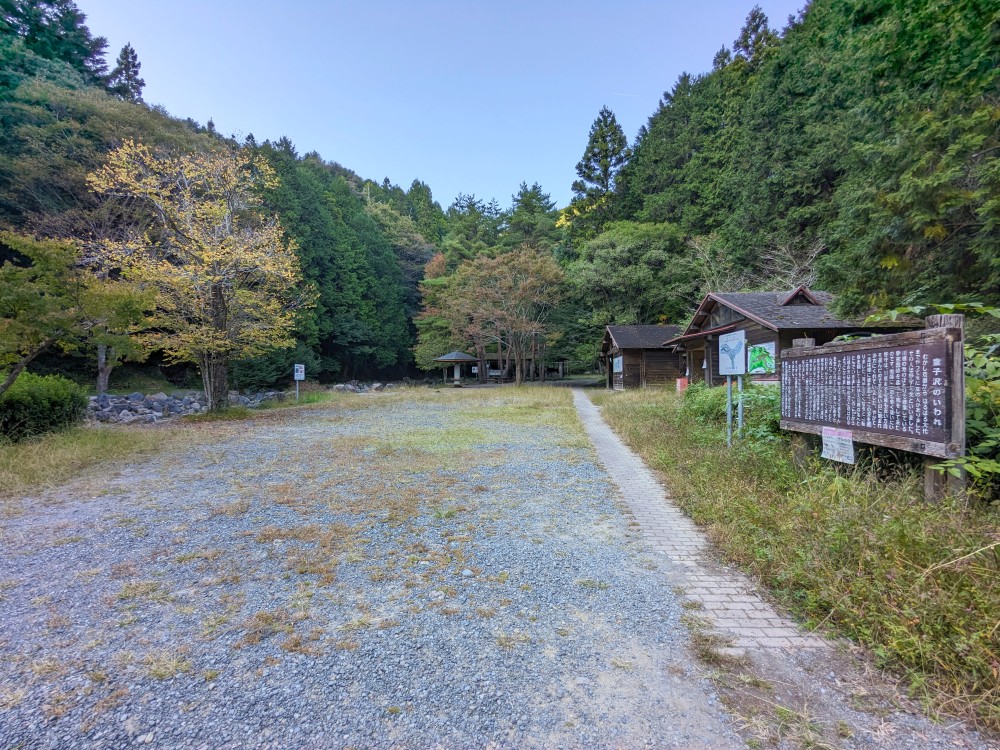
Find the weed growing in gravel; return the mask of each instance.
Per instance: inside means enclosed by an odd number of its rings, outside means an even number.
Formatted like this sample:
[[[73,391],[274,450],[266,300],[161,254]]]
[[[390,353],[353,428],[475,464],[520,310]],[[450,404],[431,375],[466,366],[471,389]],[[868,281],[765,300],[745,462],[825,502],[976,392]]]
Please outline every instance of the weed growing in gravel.
[[[158,680],[170,679],[180,674],[190,671],[192,667],[191,661],[186,658],[182,652],[164,649],[149,653],[143,657],[142,662],[149,676]]]
[[[235,648],[239,648],[260,643],[261,641],[278,633],[291,634],[294,630],[293,616],[286,608],[277,608],[273,610],[259,611],[244,622],[243,627],[246,631],[242,638],[235,644]]]
[[[250,500],[243,498],[234,501],[211,507],[210,515],[214,517],[219,516],[223,516],[236,517],[241,516],[247,513],[250,507]]]
[[[372,619],[366,615],[362,615],[339,626],[338,630],[349,632],[363,630],[371,627],[373,623]]]
[[[45,657],[45,658],[33,661],[29,667],[33,674],[40,677],[50,677],[63,674],[67,671],[67,665],[54,657]]]
[[[496,634],[495,639],[498,646],[505,649],[513,649],[520,645],[526,644],[531,642],[531,637],[521,631],[515,631],[512,633],[500,633]]]
[[[7,597],[6,595],[6,591],[17,586],[19,582],[13,579],[7,579],[9,580],[0,581],[0,602],[5,601]]]
[[[15,708],[21,704],[27,695],[27,690],[23,688],[9,689],[0,692],[0,709],[10,710]]]
[[[606,582],[587,578],[588,579],[580,579],[575,582],[583,588],[595,590],[605,590],[610,588],[610,584]]]
[[[61,690],[57,690],[48,694],[45,703],[42,704],[42,712],[45,717],[51,720],[60,718],[66,714],[74,705],[74,698],[73,694]]]
[[[126,584],[118,593],[117,598],[124,601],[139,599],[156,602],[162,602],[168,600],[170,596],[169,592],[164,591],[159,584],[153,581],[140,581]]]
[[[190,552],[181,554],[174,558],[174,561],[179,564],[184,564],[195,561],[211,561],[217,559],[221,554],[221,550],[215,549],[201,549]]]

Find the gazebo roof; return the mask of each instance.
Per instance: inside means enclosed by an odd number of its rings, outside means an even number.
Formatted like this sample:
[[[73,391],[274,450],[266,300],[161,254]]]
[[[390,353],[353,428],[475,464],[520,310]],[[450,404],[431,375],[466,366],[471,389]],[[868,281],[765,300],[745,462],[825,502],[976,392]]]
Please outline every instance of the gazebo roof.
[[[436,362],[449,363],[474,362],[479,362],[478,358],[459,351],[453,351],[435,359]]]

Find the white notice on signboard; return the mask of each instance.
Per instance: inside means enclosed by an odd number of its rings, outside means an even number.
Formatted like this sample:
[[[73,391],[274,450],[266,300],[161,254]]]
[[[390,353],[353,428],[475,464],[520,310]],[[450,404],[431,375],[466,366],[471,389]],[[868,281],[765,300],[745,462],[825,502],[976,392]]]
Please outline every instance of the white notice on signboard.
[[[745,331],[741,330],[719,336],[719,375],[742,375],[746,373]]]
[[[305,364],[294,364],[294,381],[305,381]]]
[[[850,464],[855,464],[852,434],[851,430],[828,427],[822,427],[822,457],[828,459]]]

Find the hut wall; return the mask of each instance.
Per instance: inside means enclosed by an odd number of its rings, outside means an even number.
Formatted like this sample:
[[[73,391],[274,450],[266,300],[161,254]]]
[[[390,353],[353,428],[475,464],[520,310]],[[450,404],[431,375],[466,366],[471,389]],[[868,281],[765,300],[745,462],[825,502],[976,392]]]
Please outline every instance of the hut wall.
[[[653,350],[642,350],[641,379],[643,386],[672,385],[682,373],[681,357],[674,352]]]

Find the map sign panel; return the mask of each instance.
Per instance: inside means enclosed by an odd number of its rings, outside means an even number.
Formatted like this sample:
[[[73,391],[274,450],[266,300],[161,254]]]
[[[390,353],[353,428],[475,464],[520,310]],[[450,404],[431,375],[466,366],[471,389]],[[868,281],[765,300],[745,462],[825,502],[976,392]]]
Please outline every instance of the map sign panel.
[[[742,375],[746,373],[746,352],[745,331],[741,330],[719,336],[719,375]]]

